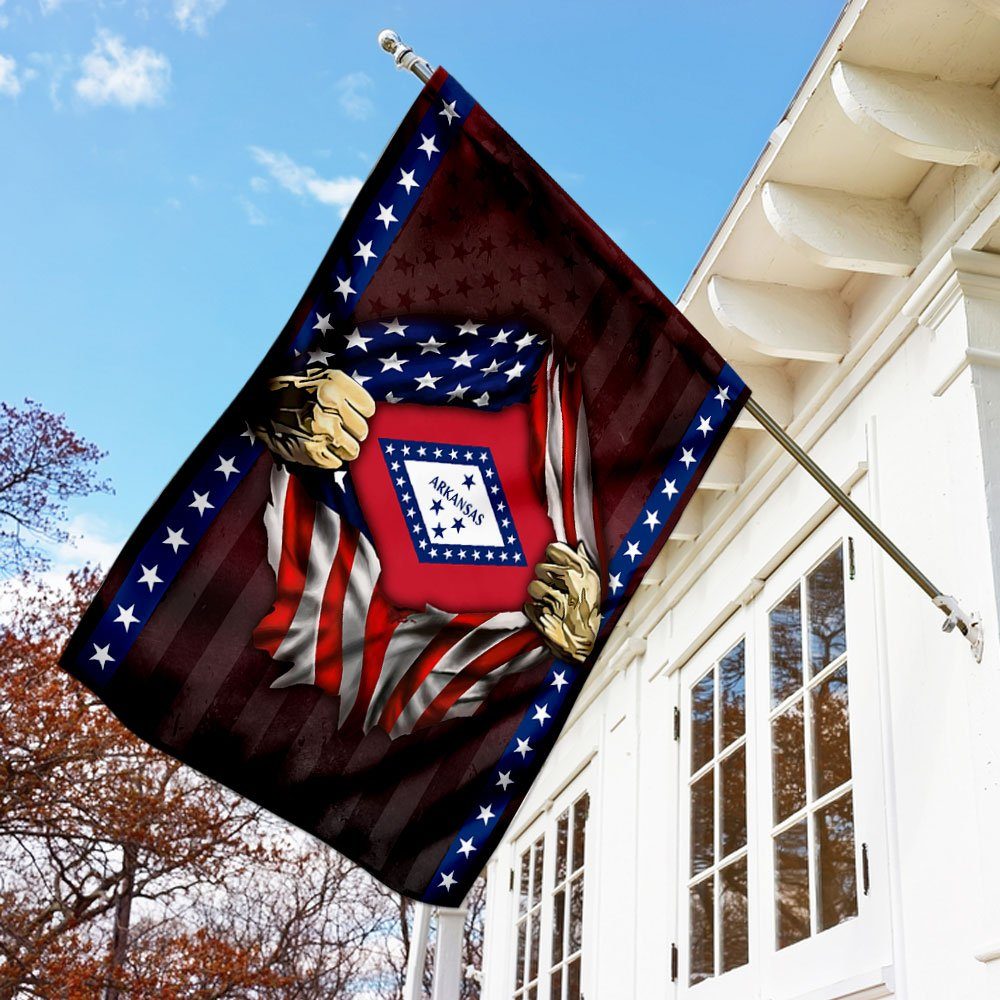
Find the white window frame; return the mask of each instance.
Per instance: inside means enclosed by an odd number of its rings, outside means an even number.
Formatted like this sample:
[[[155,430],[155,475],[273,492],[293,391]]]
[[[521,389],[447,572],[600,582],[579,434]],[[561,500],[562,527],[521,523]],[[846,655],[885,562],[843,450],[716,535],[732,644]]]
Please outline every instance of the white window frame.
[[[521,855],[543,835],[544,841],[537,1000],[557,1000],[551,996],[552,944],[554,913],[556,842],[558,818],[567,809],[571,811],[576,801],[584,794],[590,795],[584,845],[581,968],[581,996],[588,999],[592,993],[589,985],[592,974],[591,969],[598,945],[592,934],[594,895],[596,889],[594,871],[596,828],[594,787],[588,780],[592,768],[584,767],[546,806],[543,812],[518,834],[512,845],[511,859],[513,876],[509,915],[510,951],[508,959],[506,981],[502,995],[509,999],[514,997],[517,968],[517,926],[519,918],[520,867]],[[568,922],[564,928],[564,935],[569,933]]]
[[[721,1000],[754,995],[761,990],[793,998],[891,964],[891,937],[881,729],[878,695],[878,640],[875,617],[876,593],[871,545],[839,510],[823,523],[782,562],[752,599],[729,619],[679,672],[678,702],[681,715],[680,769],[678,782],[677,921],[678,970],[675,996]],[[853,805],[858,916],[778,951],[775,946],[774,872],[772,794],[769,610],[839,544],[843,546]],[[746,639],[746,672],[749,964],[689,987],[690,923],[688,897],[690,865],[690,702],[693,686],[744,635]],[[867,845],[867,894],[861,847]]]

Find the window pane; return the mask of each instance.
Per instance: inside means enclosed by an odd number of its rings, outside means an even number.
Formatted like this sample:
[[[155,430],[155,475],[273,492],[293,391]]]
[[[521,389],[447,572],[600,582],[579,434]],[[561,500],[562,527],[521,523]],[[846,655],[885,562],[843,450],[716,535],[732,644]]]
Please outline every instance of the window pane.
[[[810,919],[807,820],[804,819],[775,837],[775,860],[776,948],[781,949],[810,936]]]
[[[745,643],[742,641],[720,661],[721,737],[722,749],[743,735],[745,731]]]
[[[537,1000],[537,987],[532,986],[527,993],[527,1000]]]
[[[693,687],[691,698],[691,770],[693,774],[714,756],[714,671],[706,676]]]
[[[773,794],[774,822],[779,823],[806,804],[803,702],[800,698],[772,721],[772,746],[774,790]]]
[[[559,818],[557,822],[556,841],[556,852],[555,879],[556,885],[566,878],[569,813],[568,809]]]
[[[554,895],[553,909],[552,964],[560,962],[564,956],[563,948],[565,917],[565,891],[561,890]]]
[[[807,577],[807,595],[809,615],[809,649],[812,674],[816,673],[843,653],[846,649],[845,611],[844,606],[842,547],[838,547]]]
[[[540,913],[536,912],[528,918],[530,922],[530,944],[528,968],[528,980],[532,981],[536,979],[538,974],[540,931]]]
[[[584,865],[585,855],[586,824],[589,813],[589,795],[585,794],[573,805],[573,847],[571,865],[571,871],[575,871]]]
[[[745,857],[724,869],[721,878],[720,895],[721,929],[721,965],[720,974],[748,963],[748,910],[747,887],[747,859]]]
[[[560,969],[552,973],[551,977],[550,1000],[562,1000],[562,970]]]
[[[777,706],[796,691],[802,684],[802,626],[799,588],[797,586],[770,612],[769,627],[771,662],[771,707]]]
[[[515,975],[515,986],[519,987],[524,985],[525,981],[524,971],[525,967],[526,923],[522,921],[518,926],[517,939],[517,961]]]
[[[720,810],[721,836],[721,849],[720,854],[722,858],[744,846],[747,838],[746,805],[745,744],[722,761],[720,766],[721,794]]]
[[[535,843],[533,852],[534,858],[532,884],[531,905],[533,906],[537,904],[541,896],[544,849],[544,837],[540,837]]]
[[[714,771],[711,769],[691,786],[691,874],[696,876],[714,863]]]
[[[857,915],[856,869],[852,795],[848,793],[817,812],[816,817],[817,861],[817,878],[819,882],[819,901],[818,910],[820,930],[825,930]]]
[[[568,948],[570,954],[580,950],[582,946],[582,929],[584,892],[583,876],[579,875],[573,882],[570,889],[570,906]]]
[[[814,769],[814,796],[819,798],[851,778],[850,735],[847,663],[815,687],[812,693],[812,714]]]
[[[569,965],[567,980],[567,1000],[581,1000],[581,960],[577,959]]]
[[[714,877],[710,877],[690,889],[690,915],[689,984],[693,985],[712,977],[714,972]]]
[[[519,914],[523,915],[526,911],[528,906],[529,890],[529,851],[525,851],[521,857],[519,884]]]

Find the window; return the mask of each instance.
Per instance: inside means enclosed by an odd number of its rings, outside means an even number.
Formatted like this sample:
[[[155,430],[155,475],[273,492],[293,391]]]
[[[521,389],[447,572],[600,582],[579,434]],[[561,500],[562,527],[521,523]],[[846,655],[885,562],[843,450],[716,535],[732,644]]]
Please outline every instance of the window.
[[[730,999],[769,991],[792,995],[827,987],[849,975],[891,965],[884,816],[873,590],[862,559],[870,551],[836,533],[843,520],[836,516],[794,553],[679,673],[679,824],[677,928],[679,995]]]
[[[589,797],[585,792],[573,805],[562,812],[556,823],[556,851],[553,875],[553,910],[551,950],[550,1000],[579,1000],[581,993],[581,972],[584,892],[584,864],[586,825],[589,809]]]
[[[562,795],[551,812],[530,827],[517,854],[513,1000],[583,1000],[583,974],[585,867],[587,825],[590,809],[590,798],[578,777]]]
[[[520,862],[517,928],[517,951],[514,1000],[536,1000],[538,983],[542,890],[542,877],[544,857],[544,836],[539,838],[521,854]]]
[[[745,641],[741,641],[729,651],[695,684],[690,696],[690,832],[689,909],[690,919],[688,979],[692,985],[744,965],[748,962]]]
[[[774,862],[775,947],[781,949],[858,916],[846,632],[842,549],[840,545],[784,595],[769,612],[771,761],[773,778],[772,831]]]

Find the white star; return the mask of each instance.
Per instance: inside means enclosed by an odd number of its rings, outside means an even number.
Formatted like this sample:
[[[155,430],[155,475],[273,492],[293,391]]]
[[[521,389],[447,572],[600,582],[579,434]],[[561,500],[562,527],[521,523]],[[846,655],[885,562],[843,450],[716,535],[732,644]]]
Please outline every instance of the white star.
[[[382,322],[382,324],[385,328],[385,335],[394,334],[405,337],[405,332],[409,325],[403,325],[399,323],[398,316],[389,323]]]
[[[355,328],[351,334],[346,335],[346,349],[359,348],[367,353],[367,344],[373,338],[367,338],[362,336],[359,329]]]
[[[397,396],[390,391],[386,393],[385,402],[392,404],[396,404],[400,402],[402,398]]]
[[[256,438],[253,430],[247,423],[245,430],[241,433],[240,437],[247,437],[251,444],[255,444]]]
[[[226,460],[219,454],[220,465],[214,471],[224,474],[227,483],[231,474],[239,474],[239,470],[234,466],[234,457]]]
[[[517,738],[517,746],[514,752],[520,754],[523,760],[527,755],[527,754],[533,750],[530,746],[529,740]]]
[[[498,772],[499,776],[496,784],[502,788],[502,790],[506,791],[508,787],[514,783],[510,776],[510,771],[506,772]]]
[[[471,362],[478,355],[470,355],[468,351],[464,350],[461,355],[459,355],[453,358],[453,368],[463,367],[463,366],[471,369]]]
[[[386,206],[379,203],[380,212],[377,215],[377,221],[383,222],[386,230],[389,228],[390,223],[398,221],[393,212],[394,205]]]
[[[441,876],[441,881],[439,885],[439,888],[443,887],[448,892],[458,882],[454,877],[453,871],[449,873],[443,873]]]
[[[714,398],[719,401],[723,407],[730,401],[729,392],[729,387],[720,384],[718,388],[719,390]]]
[[[477,406],[482,407],[489,405],[489,392],[485,392],[479,397],[474,399],[473,401]]]
[[[432,376],[429,371],[425,375],[416,379],[417,385],[417,389],[426,388],[436,389],[436,383],[441,380],[441,376]]]
[[[358,239],[358,249],[354,254],[354,256],[362,258],[365,266],[367,266],[370,260],[376,256],[377,256],[372,250],[372,240],[367,243],[363,243]]]
[[[696,460],[693,455],[693,449],[686,449],[682,448],[682,456],[680,460],[685,466],[687,469],[691,464],[695,464]]]
[[[421,137],[423,141],[419,146],[419,150],[424,151],[427,155],[428,160],[430,159],[433,153],[440,152],[435,143],[435,135],[426,136],[421,133]]]
[[[708,433],[712,432],[713,429],[708,418],[702,417],[699,422],[698,431],[702,433],[703,437],[707,437]]]
[[[108,662],[115,662],[109,652],[110,644],[100,647],[93,643],[94,653],[90,658],[91,661],[97,661],[103,671]]]
[[[665,479],[662,493],[667,495],[668,499],[672,499],[673,497],[678,491],[676,487],[676,480],[667,480]]]
[[[446,394],[449,400],[460,399],[464,399],[465,394],[468,390],[468,388],[460,383],[455,388],[455,389]]]
[[[206,509],[214,509],[214,505],[209,502],[209,490],[202,494],[192,491],[194,500],[189,504],[189,508],[197,509],[200,516],[203,515]]]
[[[487,367],[480,369],[482,373],[489,375],[497,372],[501,369],[498,361],[495,357]]]
[[[518,352],[523,348],[531,345],[535,339],[534,335],[526,332],[524,336],[515,342],[517,346]]]
[[[543,725],[551,717],[547,709],[547,705],[541,704],[543,705],[535,705],[535,710],[533,719]]]
[[[639,543],[628,542],[627,549],[625,555],[628,557],[634,562],[637,557],[641,555]]]
[[[473,842],[473,838],[466,839],[460,838],[460,847],[457,853],[463,854],[467,859],[470,854],[476,850]]]
[[[164,581],[157,576],[158,564],[150,568],[143,565],[141,567],[143,572],[138,582],[142,584],[146,584],[151,592],[155,584],[162,583]]]
[[[644,522],[650,529],[652,532],[660,523],[658,513],[654,510],[646,511],[646,516]]]
[[[168,527],[167,530],[168,534],[166,539],[163,540],[163,544],[170,545],[176,555],[181,546],[186,546],[189,544],[183,537],[183,529],[175,531]]]
[[[335,483],[340,489],[346,493],[346,482],[347,470],[343,469],[334,472],[333,475]]]
[[[321,317],[317,313],[317,321],[314,325],[313,329],[323,333],[329,332],[332,328],[332,324],[329,322],[331,313]]]
[[[326,364],[329,358],[333,356],[332,352],[326,351],[321,348],[307,352],[310,364]]]
[[[447,102],[442,100],[443,108],[437,113],[441,116],[445,116],[449,125],[452,124],[453,120],[460,117],[456,110],[456,105],[457,101]]]
[[[623,587],[621,580],[621,573],[616,574],[610,574],[609,583],[612,593],[612,595],[616,595]]]
[[[126,633],[128,632],[131,624],[139,623],[139,619],[133,615],[135,605],[134,604],[126,608],[118,604],[119,615],[115,620],[116,623],[121,623],[124,627]]]
[[[506,344],[510,335],[510,331],[506,331],[502,328],[494,337],[490,338],[490,342],[494,346],[501,343]]]
[[[402,372],[402,366],[409,362],[405,359],[399,359],[396,351],[391,357],[379,359],[382,365],[382,372],[390,370],[394,370]]]
[[[414,187],[419,187],[419,184],[415,181],[414,176],[415,171],[406,171],[401,169],[401,179],[397,183],[398,186],[404,186],[406,191],[408,195]]]
[[[472,335],[477,335],[480,328],[483,324],[474,323],[469,319],[457,327],[459,335],[463,335],[467,334]]]
[[[491,805],[487,804],[486,806],[480,807],[479,815],[476,818],[483,821],[484,825],[488,825],[489,821],[494,818],[495,815],[492,810]]]
[[[421,348],[421,355],[428,353],[440,354],[440,347],[442,346],[442,342],[437,342],[433,335],[426,341],[422,342],[418,342],[418,344]]]
[[[554,674],[554,678],[551,685],[554,686],[561,692],[563,686],[565,686],[569,683],[566,678],[564,671],[556,671]]]
[[[363,376],[355,369],[350,376],[359,386],[363,386],[364,383],[371,380],[371,376]]]
[[[505,373],[508,381],[509,382],[520,376],[520,374],[525,370],[525,365],[518,362],[511,366]]]
[[[338,284],[335,293],[340,293],[343,297],[345,302],[350,295],[356,294],[350,282],[350,278],[344,279],[338,277],[337,280]]]

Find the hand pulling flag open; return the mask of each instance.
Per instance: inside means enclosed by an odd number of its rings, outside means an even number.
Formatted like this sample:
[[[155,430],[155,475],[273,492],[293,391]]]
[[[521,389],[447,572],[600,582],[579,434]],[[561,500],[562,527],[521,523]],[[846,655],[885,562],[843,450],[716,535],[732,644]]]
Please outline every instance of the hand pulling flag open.
[[[177,474],[127,544],[64,654],[63,663],[142,737],[332,845],[398,891],[438,905],[457,905],[483,866],[538,773],[615,621],[676,523],[749,393],[744,384],[650,281],[448,74],[438,69],[417,99],[366,183],[292,317],[256,373]]]

